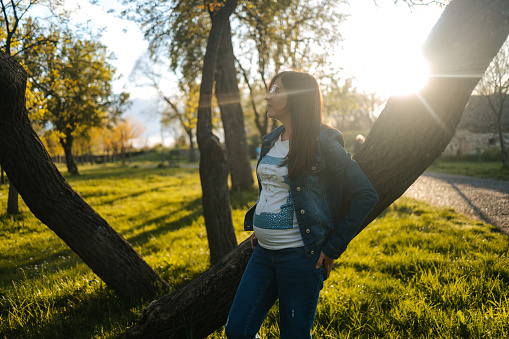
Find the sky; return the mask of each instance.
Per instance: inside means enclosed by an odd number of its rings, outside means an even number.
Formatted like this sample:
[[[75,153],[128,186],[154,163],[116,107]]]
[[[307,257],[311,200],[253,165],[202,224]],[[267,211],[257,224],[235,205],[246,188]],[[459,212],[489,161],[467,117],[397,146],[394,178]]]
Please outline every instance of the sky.
[[[421,54],[421,47],[443,10],[443,9],[435,5],[423,6],[417,6],[412,9],[400,0],[397,6],[390,0],[377,0],[378,6],[375,5],[373,0],[357,0],[351,2],[350,10],[351,14],[343,26],[343,38],[342,51],[338,55],[348,76],[356,77],[359,88],[368,92],[376,92],[386,97],[395,94],[408,94],[422,87],[425,81],[428,71],[426,62]]]
[[[343,40],[337,48],[336,63],[342,67],[343,78],[355,77],[354,85],[361,91],[376,92],[383,96],[406,94],[417,89],[424,84],[427,70],[426,65],[420,54],[420,48],[443,10],[436,5],[415,6],[412,10],[401,0],[396,4],[391,0],[351,0],[345,11],[349,16],[342,26],[341,32]],[[125,91],[130,93],[133,104],[128,114],[145,126],[144,136],[138,141],[137,146],[152,145],[161,142],[161,134],[157,109],[157,95],[151,87],[136,85],[130,75],[137,60],[146,53],[148,42],[143,39],[143,35],[135,23],[120,18],[107,9],[119,10],[123,7],[115,0],[98,0],[98,5],[91,5],[87,2],[76,0],[65,0],[65,9],[76,9],[71,20],[78,21],[90,20],[90,24],[105,27],[100,40],[117,57],[112,62],[121,78],[114,82],[114,90],[118,92]],[[164,137],[165,145],[172,144],[171,132],[167,131]]]

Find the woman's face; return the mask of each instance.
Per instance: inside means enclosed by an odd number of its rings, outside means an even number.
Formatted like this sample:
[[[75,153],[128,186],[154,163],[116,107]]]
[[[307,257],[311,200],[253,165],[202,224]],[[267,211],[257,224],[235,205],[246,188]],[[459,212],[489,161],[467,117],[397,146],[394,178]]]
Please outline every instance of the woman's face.
[[[281,81],[281,78],[277,78],[272,86],[269,90],[264,99],[267,101],[267,116],[270,118],[276,119],[284,122],[289,120],[290,114],[288,107],[287,108],[288,100],[287,93]]]

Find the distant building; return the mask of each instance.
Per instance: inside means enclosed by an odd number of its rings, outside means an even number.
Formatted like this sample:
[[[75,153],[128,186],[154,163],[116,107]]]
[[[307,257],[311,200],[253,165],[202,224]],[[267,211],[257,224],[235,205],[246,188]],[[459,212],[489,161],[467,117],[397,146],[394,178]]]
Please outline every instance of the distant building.
[[[499,138],[495,115],[492,112],[485,98],[481,96],[471,96],[468,104],[457,127],[455,135],[447,147],[444,151],[444,155],[453,155],[478,154],[483,153],[489,149],[496,147],[500,148]],[[502,115],[502,128],[505,145],[509,146],[509,98],[506,102],[504,113]]]

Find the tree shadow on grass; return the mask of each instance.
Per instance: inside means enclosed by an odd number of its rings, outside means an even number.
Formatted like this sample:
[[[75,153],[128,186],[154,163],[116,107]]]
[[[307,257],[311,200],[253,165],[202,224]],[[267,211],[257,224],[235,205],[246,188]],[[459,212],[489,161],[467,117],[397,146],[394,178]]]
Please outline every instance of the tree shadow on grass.
[[[169,231],[173,231],[192,225],[197,219],[203,215],[201,200],[200,197],[189,202],[181,207],[181,210],[189,210],[191,213],[174,221],[166,223],[164,221],[172,216],[170,214],[166,214],[147,220],[134,229],[141,229],[152,224],[161,225],[153,230],[146,231],[131,237],[126,237],[127,241],[132,244],[142,245],[148,242],[153,237]]]
[[[152,192],[156,190],[158,190],[175,186],[174,184],[169,184],[167,185],[154,187],[141,190],[112,199],[100,202],[99,206],[100,205],[108,205],[119,202],[120,201],[125,199],[138,197],[144,194]],[[101,192],[97,194],[91,193],[82,195],[82,196],[85,201],[90,198],[96,196],[100,196],[98,195],[102,194]]]
[[[80,339],[101,337],[111,331],[109,338],[124,338],[125,327],[139,319],[140,315],[132,311],[149,301],[137,300],[124,301],[120,299],[110,290],[104,287],[103,283],[93,280],[89,284],[101,284],[100,288],[91,293],[78,291],[52,299],[52,317],[44,319],[35,323],[31,322],[24,325],[18,325],[9,332],[3,334],[8,338],[67,338]],[[42,298],[34,297],[34,304],[43,307],[46,301]]]
[[[135,178],[144,179],[148,174],[165,176],[176,174],[183,169],[177,168],[165,167],[159,168],[155,165],[150,165],[148,166],[125,166],[103,167],[99,167],[88,169],[78,176],[72,176],[67,173],[62,173],[63,177],[72,185],[73,182],[78,182],[92,179],[96,180],[109,179],[116,177],[124,179],[137,179]],[[186,171],[192,171],[195,169],[186,169]]]
[[[16,281],[23,278],[23,274],[31,276],[39,274],[42,269],[51,269],[64,270],[84,262],[67,246],[52,251],[48,253],[43,252],[29,253],[23,258],[14,258],[10,264],[6,259],[0,270],[1,276]],[[141,229],[151,224],[160,225],[155,228],[130,237],[126,235],[126,240],[132,245],[136,244],[142,246],[149,242],[152,237],[156,237],[170,231],[175,231],[185,227],[190,226],[199,218],[203,215],[202,209],[201,198],[197,198],[181,206],[179,210],[189,211],[190,213],[178,219],[171,222],[164,222],[172,217],[170,212],[166,214],[146,220],[141,224],[136,227],[132,230]],[[0,221],[6,218],[20,220],[25,220],[27,215],[24,213],[16,216],[0,215]],[[55,246],[60,246],[61,244],[55,242]],[[35,230],[28,230],[29,233]],[[159,208],[164,208],[164,204]],[[21,230],[13,230],[17,232]]]
[[[44,226],[54,238],[54,240],[49,239],[48,244],[52,248],[46,248],[41,251],[29,244],[21,254],[15,251],[8,251],[2,258],[2,264],[0,267],[0,281],[6,282],[17,281],[28,275],[32,276],[37,275],[43,270],[50,268],[55,268],[59,270],[68,268],[76,265],[79,261],[77,256],[51,229]],[[9,233],[15,234],[19,237],[29,236],[35,232],[39,232],[38,228],[24,226],[22,223],[28,219],[30,212],[24,212],[14,216],[4,214],[0,215],[0,223],[4,222],[11,225]],[[18,242],[13,246],[23,246],[23,243]]]
[[[46,254],[38,253],[31,253],[29,257],[19,258],[10,262],[5,262],[0,269],[1,281],[11,281],[15,282],[22,279],[25,277],[29,278],[30,277],[39,275],[42,272],[51,273],[55,271],[59,271],[68,269],[74,267],[79,263],[84,263],[70,248],[67,247],[60,250]]]

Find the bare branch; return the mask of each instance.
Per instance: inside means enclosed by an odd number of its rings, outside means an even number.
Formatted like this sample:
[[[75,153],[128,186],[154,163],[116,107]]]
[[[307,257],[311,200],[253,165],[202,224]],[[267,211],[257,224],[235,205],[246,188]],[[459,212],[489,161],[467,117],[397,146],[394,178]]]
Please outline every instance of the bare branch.
[[[251,100],[251,104],[255,115],[255,122],[259,131],[263,131],[263,127],[260,122],[260,116],[257,110],[255,101],[254,96],[253,89],[249,81],[249,78],[246,71],[242,66],[237,58],[234,56],[236,62],[240,69],[242,73],[249,90]]]

